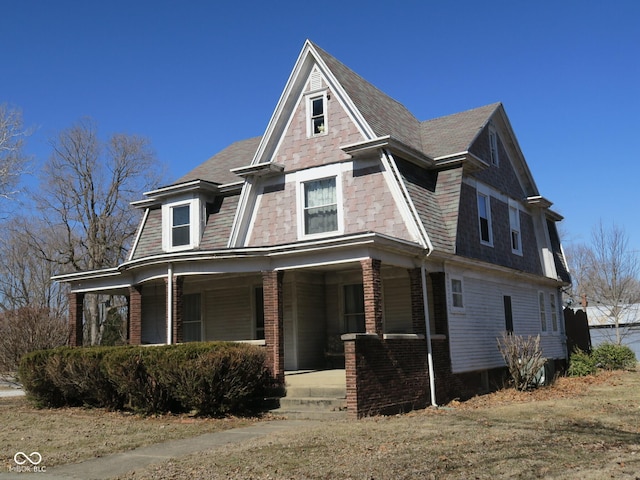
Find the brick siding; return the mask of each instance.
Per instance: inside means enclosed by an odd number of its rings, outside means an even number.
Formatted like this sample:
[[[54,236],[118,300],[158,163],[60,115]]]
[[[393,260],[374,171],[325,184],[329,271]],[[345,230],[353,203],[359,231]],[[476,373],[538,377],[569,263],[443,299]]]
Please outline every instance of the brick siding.
[[[83,317],[84,293],[68,293],[69,313],[69,344],[72,346],[82,346],[83,342]]]
[[[129,288],[129,343],[133,345],[139,345],[143,342],[141,340],[142,332],[142,285],[134,285]]]

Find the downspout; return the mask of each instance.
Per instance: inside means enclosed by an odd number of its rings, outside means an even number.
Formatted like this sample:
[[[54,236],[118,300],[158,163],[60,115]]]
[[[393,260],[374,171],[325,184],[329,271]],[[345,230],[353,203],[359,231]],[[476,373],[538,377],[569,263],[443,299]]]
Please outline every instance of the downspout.
[[[428,298],[426,278],[426,272],[425,259],[422,259],[421,272],[423,303],[426,331],[427,353],[429,380],[431,404],[433,407],[437,407],[435,387],[435,380],[431,334]]]
[[[173,267],[172,263],[168,263],[167,284],[167,315],[166,313],[167,327],[166,336],[168,345],[172,344],[173,322]]]

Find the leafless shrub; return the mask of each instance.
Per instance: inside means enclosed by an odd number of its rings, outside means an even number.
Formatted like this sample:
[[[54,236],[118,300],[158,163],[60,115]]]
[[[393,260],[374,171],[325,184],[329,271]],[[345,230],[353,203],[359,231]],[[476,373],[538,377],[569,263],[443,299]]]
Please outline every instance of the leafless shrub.
[[[51,314],[48,309],[26,307],[11,311],[0,313],[0,374],[9,374],[15,372],[23,355],[31,351],[52,348],[67,344],[69,335],[68,325],[65,320]]]
[[[546,363],[546,358],[543,357],[540,342],[540,336],[526,336],[514,335],[507,332],[503,332],[500,338],[497,339],[499,350],[507,365],[514,388],[521,391],[538,387],[540,382],[539,373]]]

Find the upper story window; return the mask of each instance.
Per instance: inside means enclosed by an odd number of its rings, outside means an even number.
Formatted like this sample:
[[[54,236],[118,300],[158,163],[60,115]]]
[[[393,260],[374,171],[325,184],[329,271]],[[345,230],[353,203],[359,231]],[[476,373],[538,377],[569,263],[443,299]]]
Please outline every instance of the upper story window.
[[[491,219],[490,196],[487,194],[478,192],[477,196],[477,200],[479,223],[479,230],[481,243],[492,246],[493,245],[492,230]]]
[[[336,182],[336,177],[332,177],[319,180],[308,181],[303,183],[304,193],[304,233],[307,235],[337,231],[338,229],[338,212]]]
[[[188,245],[191,243],[190,238],[190,204],[178,206],[171,208],[172,225],[171,244],[172,247],[178,247]]]
[[[490,158],[491,164],[496,166],[499,164],[498,143],[498,136],[496,131],[492,127],[489,131]]]
[[[308,117],[307,132],[309,137],[323,135],[327,133],[327,117],[326,113],[327,99],[326,93],[320,93],[322,94],[307,97],[307,119]]]
[[[343,233],[341,177],[341,165],[328,165],[297,172],[298,194],[298,238],[313,237],[319,237]]]
[[[517,254],[522,255],[522,243],[520,225],[520,213],[518,207],[510,202],[509,209],[510,228],[510,232],[511,248],[513,253]]]
[[[186,198],[169,203],[162,205],[162,242],[163,250],[167,252],[186,250],[196,248],[199,244],[204,222],[204,211],[202,211],[202,203],[199,198]]]

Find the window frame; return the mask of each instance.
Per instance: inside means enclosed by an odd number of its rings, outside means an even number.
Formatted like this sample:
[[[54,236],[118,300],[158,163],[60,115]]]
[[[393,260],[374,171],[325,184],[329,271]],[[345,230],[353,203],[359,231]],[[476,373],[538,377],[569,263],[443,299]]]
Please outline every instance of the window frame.
[[[552,291],[549,295],[550,312],[551,322],[551,330],[554,334],[559,332],[559,319],[557,303],[556,298],[556,294]]]
[[[477,189],[476,202],[478,217],[478,226],[480,243],[484,245],[493,247],[494,243],[493,240],[491,206],[491,196],[488,192]],[[487,226],[488,239],[483,239],[483,220],[486,220]],[[486,217],[482,217],[480,200],[485,199],[485,205]]]
[[[510,240],[509,238],[512,253],[522,256],[523,254],[522,235],[521,230],[520,215],[520,211],[519,207],[516,203],[509,199],[508,211],[509,209],[510,236]],[[517,235],[517,245],[514,246],[514,234]],[[511,215],[514,213],[515,217]]]
[[[297,211],[297,221],[298,239],[312,239],[329,237],[344,234],[344,223],[341,164],[333,164],[314,168],[296,173]],[[310,183],[316,181],[324,180],[330,178],[335,178],[335,183],[336,201],[337,229],[329,231],[313,233],[307,233],[305,226],[306,214],[305,199],[305,186]]]
[[[204,218],[205,213],[202,209],[202,203],[199,198],[183,198],[162,205],[162,247],[164,252],[174,252],[190,250],[198,247],[200,243],[202,230],[203,230]],[[173,245],[173,215],[174,209],[184,207],[189,206],[189,243],[182,245]]]
[[[490,161],[491,165],[495,166],[499,166],[499,145],[498,138],[499,140],[498,134],[495,128],[489,128],[489,139]]]
[[[365,307],[364,288],[363,283],[346,283],[341,286],[342,302],[342,323],[341,327],[342,333],[366,333],[366,316],[365,312],[366,306]],[[362,311],[347,313],[347,289],[357,287],[362,292]],[[360,331],[357,328],[353,331],[349,329],[349,319],[354,319],[362,327]]]
[[[327,105],[328,107],[328,98],[326,89],[323,91],[310,92],[306,97],[307,138],[320,137],[328,134],[329,127],[328,122]],[[322,113],[319,115],[314,115],[314,109],[313,111],[314,101],[322,100]],[[318,132],[315,131],[315,119],[321,117],[322,117],[322,130]]]
[[[546,297],[544,291],[538,291],[538,305],[539,313],[540,329],[543,334],[549,333],[549,326],[547,318]]]
[[[203,308],[202,295],[199,293],[194,293],[190,294],[183,294],[182,299],[183,314],[181,329],[182,327],[182,343],[199,342],[203,341]],[[187,320],[186,315],[186,308],[187,301],[191,298],[198,298],[198,308],[199,318],[196,320],[191,319]],[[197,339],[186,339],[185,328],[188,325],[197,325],[199,326]]]
[[[459,276],[455,276],[453,275],[449,277],[448,287],[451,311],[457,313],[461,313],[465,311],[465,301],[464,292],[465,290],[463,277]],[[454,281],[460,287],[460,291],[456,291],[454,287]],[[461,305],[456,305],[456,298],[459,298],[461,302]]]

